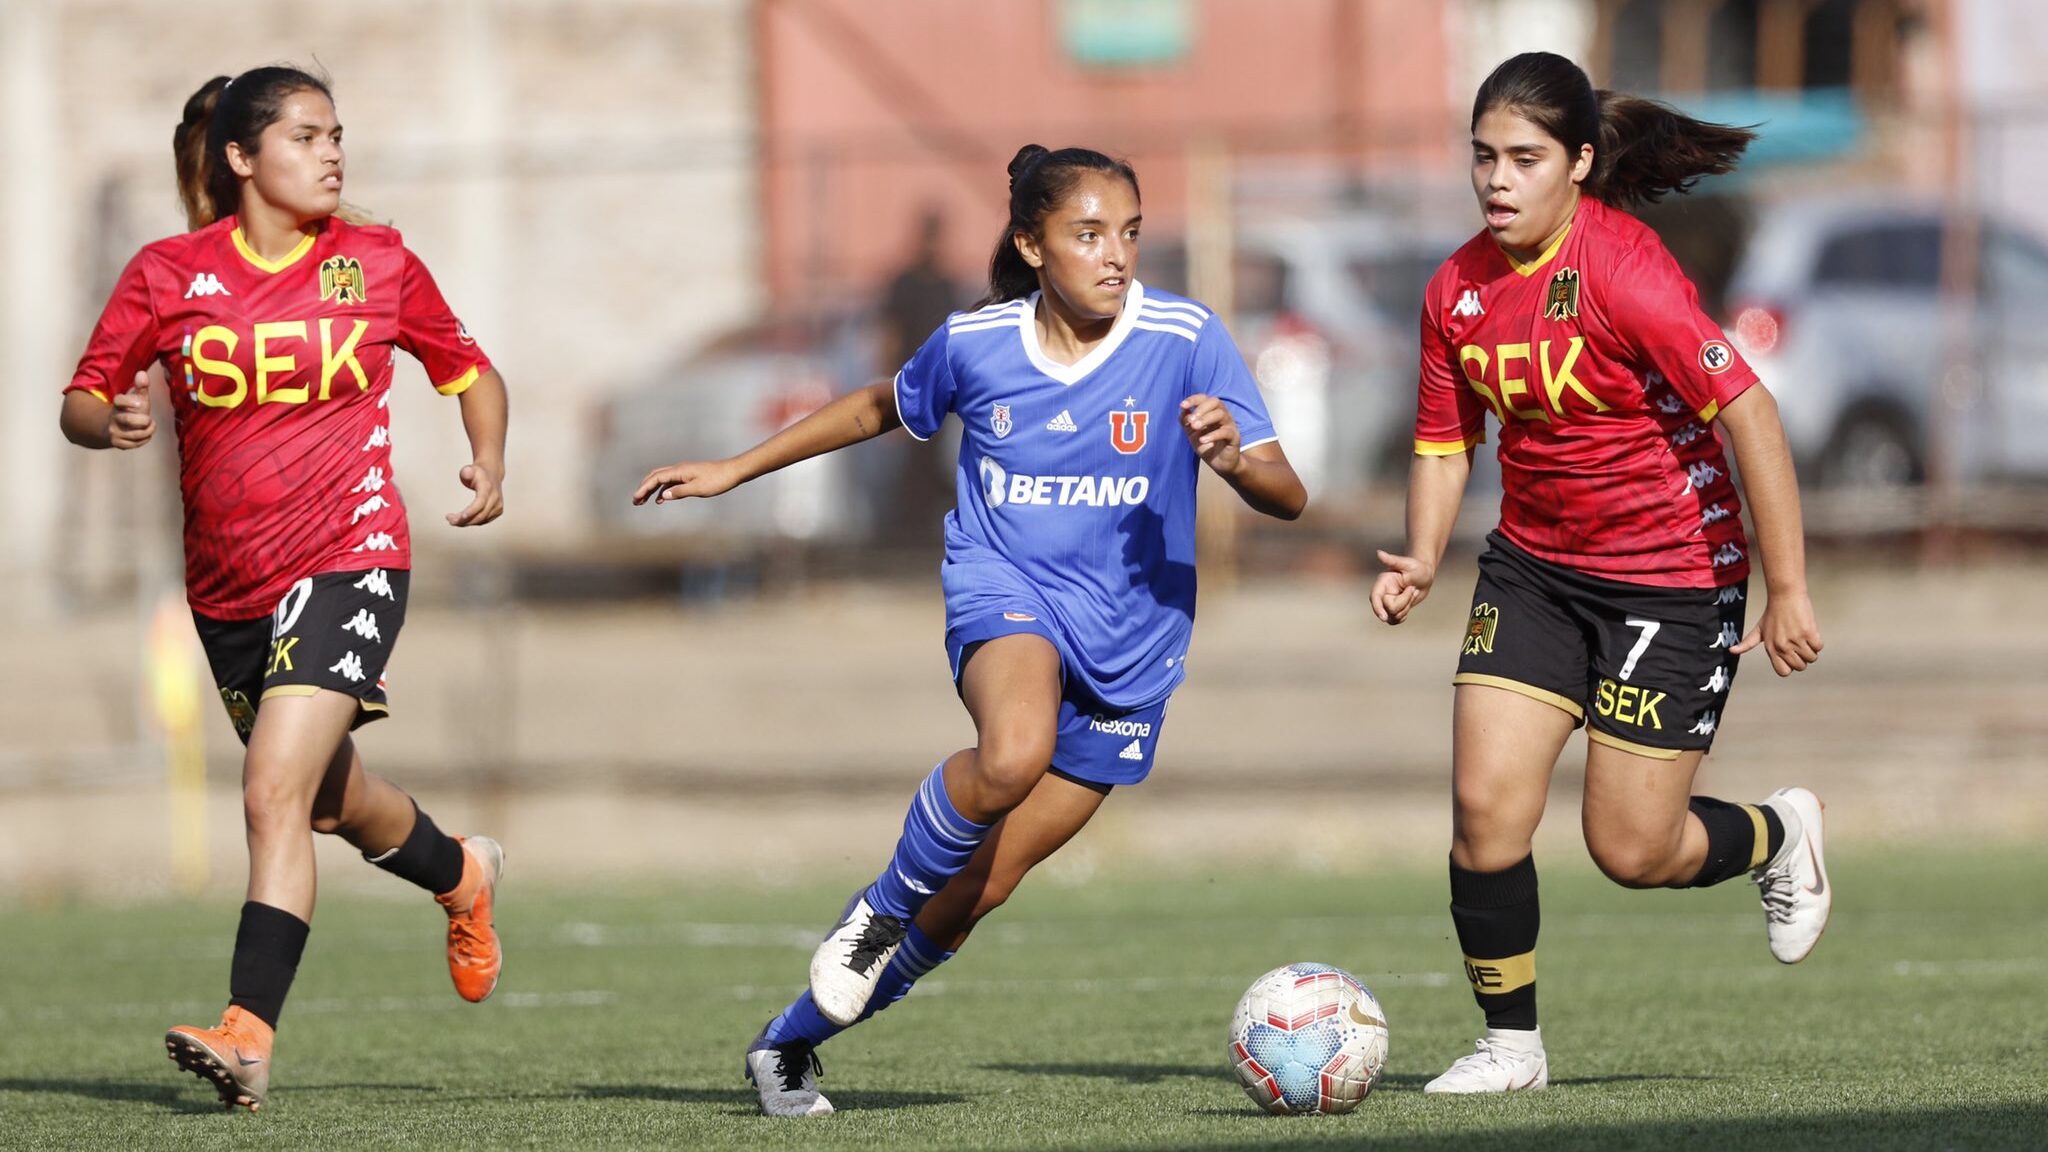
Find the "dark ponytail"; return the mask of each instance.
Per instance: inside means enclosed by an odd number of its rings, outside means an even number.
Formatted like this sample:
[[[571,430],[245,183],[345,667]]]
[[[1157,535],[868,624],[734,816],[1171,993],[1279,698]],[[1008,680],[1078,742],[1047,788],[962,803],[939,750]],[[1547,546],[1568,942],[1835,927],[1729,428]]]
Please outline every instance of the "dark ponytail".
[[[1138,179],[1131,164],[1086,148],[1065,148],[1055,151],[1030,143],[1019,150],[1008,165],[1010,184],[1008,218],[990,259],[988,294],[972,306],[976,309],[1025,297],[1038,288],[1037,272],[1024,259],[1014,243],[1015,234],[1037,235],[1041,221],[1065,199],[1086,171],[1114,175],[1128,182],[1135,196],[1139,190]]]
[[[1595,149],[1593,169],[1581,186],[1585,193],[1620,208],[1656,201],[1669,192],[1686,193],[1703,177],[1731,172],[1756,134],[1751,129],[1696,120],[1659,101],[1594,88],[1584,72],[1570,60],[1552,53],[1534,52],[1514,56],[1497,67],[1480,86],[1473,105],[1473,128],[1485,113],[1500,107],[1531,121],[1565,146],[1568,159],[1575,160],[1582,145],[1591,144]]]
[[[219,75],[203,84],[185,103],[182,119],[174,134],[174,154],[180,197],[191,229],[197,230],[239,210],[240,182],[226,159],[226,145],[233,141],[248,156],[258,152],[262,132],[282,114],[284,101],[297,92],[316,91],[332,100],[327,80],[294,66],[264,66],[231,78]]]

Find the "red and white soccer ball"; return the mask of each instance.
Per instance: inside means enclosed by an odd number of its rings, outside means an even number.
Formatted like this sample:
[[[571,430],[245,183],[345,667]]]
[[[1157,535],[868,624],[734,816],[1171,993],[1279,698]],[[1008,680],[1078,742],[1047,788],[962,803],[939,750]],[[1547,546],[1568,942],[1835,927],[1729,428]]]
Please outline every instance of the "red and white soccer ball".
[[[1275,969],[1258,978],[1239,1001],[1230,1030],[1228,1052],[1235,1075],[1250,1097],[1268,1112],[1279,1114],[1336,1114],[1351,1111],[1368,1095],[1383,1069],[1388,1052],[1389,1034],[1383,1011],[1364,984],[1344,970],[1323,964],[1299,963]]]

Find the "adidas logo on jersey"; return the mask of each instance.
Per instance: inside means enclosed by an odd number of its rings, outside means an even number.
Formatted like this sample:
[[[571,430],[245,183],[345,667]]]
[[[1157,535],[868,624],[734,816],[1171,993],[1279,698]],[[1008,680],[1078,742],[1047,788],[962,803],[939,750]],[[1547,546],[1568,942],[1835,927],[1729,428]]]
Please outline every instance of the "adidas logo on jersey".
[[[1479,294],[1477,288],[1467,288],[1452,309],[1451,314],[1458,317],[1475,317],[1484,315],[1484,310],[1479,298]]]
[[[1058,415],[1048,422],[1045,426],[1048,431],[1061,432],[1078,432],[1078,426],[1068,410],[1062,410]]]
[[[1119,760],[1141,761],[1144,757],[1140,740],[1133,739],[1119,754]]]
[[[217,275],[209,273],[197,273],[184,296],[187,300],[197,297],[208,297],[216,295],[232,295],[219,281]]]

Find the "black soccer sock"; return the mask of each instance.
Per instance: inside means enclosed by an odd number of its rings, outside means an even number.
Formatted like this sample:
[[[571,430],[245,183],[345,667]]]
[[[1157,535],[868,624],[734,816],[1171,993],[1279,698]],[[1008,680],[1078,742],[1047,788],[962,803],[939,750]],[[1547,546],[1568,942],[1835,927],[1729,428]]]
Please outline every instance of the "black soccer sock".
[[[1500,872],[1474,872],[1450,863],[1453,920],[1464,956],[1465,972],[1490,1028],[1528,1030],[1537,1028],[1537,1013],[1534,952],[1540,925],[1536,872],[1532,855]]]
[[[1691,798],[1689,809],[1703,824],[1707,837],[1707,851],[1701,869],[1685,887],[1708,887],[1751,872],[1773,858],[1784,842],[1785,830],[1778,816],[1768,805],[1734,804],[1707,797]]]
[[[231,1004],[254,1014],[275,1029],[309,935],[309,925],[292,914],[271,906],[251,901],[243,904],[231,966]]]
[[[439,830],[430,817],[414,802],[415,822],[405,841],[396,847],[374,858],[365,852],[365,859],[383,869],[415,884],[438,896],[454,890],[461,882],[464,864],[463,849],[458,841]]]

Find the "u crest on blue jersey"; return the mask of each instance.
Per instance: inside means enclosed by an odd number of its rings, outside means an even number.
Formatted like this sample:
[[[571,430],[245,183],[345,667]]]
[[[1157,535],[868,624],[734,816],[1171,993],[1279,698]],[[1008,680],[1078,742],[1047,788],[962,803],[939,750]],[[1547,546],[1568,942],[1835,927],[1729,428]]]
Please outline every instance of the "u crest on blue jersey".
[[[995,404],[992,411],[991,426],[997,438],[1005,438],[1012,429],[1011,408],[1009,404]]]
[[[1114,409],[1108,414],[1112,432],[1111,441],[1113,447],[1121,454],[1132,455],[1140,451],[1146,442],[1149,413],[1141,411],[1128,412]]]

